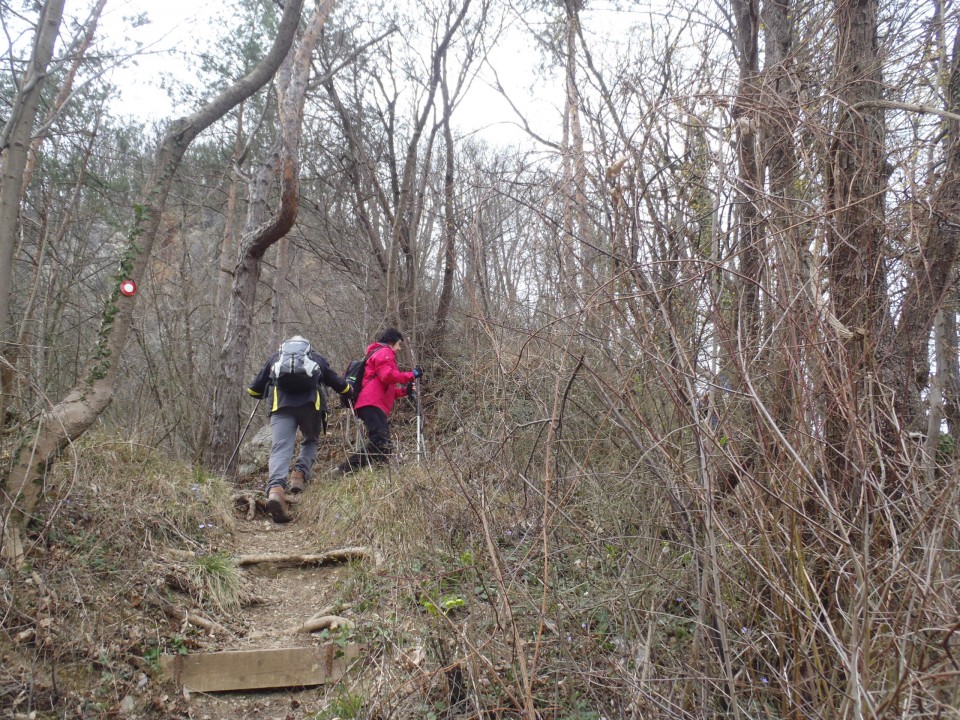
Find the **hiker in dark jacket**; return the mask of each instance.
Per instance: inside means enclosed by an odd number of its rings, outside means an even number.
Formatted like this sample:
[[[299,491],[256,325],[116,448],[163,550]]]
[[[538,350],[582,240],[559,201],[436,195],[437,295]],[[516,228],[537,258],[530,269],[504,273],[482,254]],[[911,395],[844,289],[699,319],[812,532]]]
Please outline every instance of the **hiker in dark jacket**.
[[[358,469],[368,462],[372,464],[387,463],[392,449],[388,418],[396,399],[408,394],[407,385],[422,375],[422,369],[418,366],[411,372],[399,371],[395,355],[403,343],[403,335],[394,328],[387,328],[376,341],[367,347],[367,359],[359,396],[355,404],[355,412],[366,428],[367,441],[362,450],[350,456],[348,460],[335,469],[343,474]]]
[[[325,385],[340,393],[350,393],[349,383],[331,370],[327,360],[311,349],[305,354],[315,365],[306,383],[309,387],[303,390],[293,389],[282,379],[276,379],[276,367],[281,355],[280,349],[268,359],[248,389],[249,394],[258,399],[266,396],[270,403],[270,421],[272,436],[272,446],[269,462],[267,493],[267,508],[275,523],[287,522],[292,519],[288,511],[287,490],[292,498],[302,492],[310,478],[313,465],[316,459],[319,436],[324,427],[326,410],[324,394],[320,385]],[[283,343],[280,348],[308,349],[310,344],[300,336],[294,336]],[[298,429],[303,435],[299,456],[292,471],[290,467]]]

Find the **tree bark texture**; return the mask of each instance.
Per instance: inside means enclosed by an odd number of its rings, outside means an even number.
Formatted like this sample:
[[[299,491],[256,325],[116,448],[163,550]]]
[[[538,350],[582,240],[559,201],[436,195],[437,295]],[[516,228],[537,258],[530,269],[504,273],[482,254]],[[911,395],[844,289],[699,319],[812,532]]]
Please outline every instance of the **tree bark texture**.
[[[759,100],[759,0],[732,0],[731,7],[735,20],[734,34],[739,71],[739,86],[732,113],[736,128],[736,145],[738,161],[737,200],[737,249],[740,259],[740,300],[738,330],[740,336],[739,341],[748,357],[752,355],[760,338],[760,297],[762,242],[758,201],[761,194],[762,182],[758,158],[757,139],[760,113]]]
[[[226,89],[197,112],[173,122],[159,148],[154,167],[142,194],[142,203],[135,208],[135,217],[128,235],[128,245],[120,260],[112,292],[105,305],[93,355],[87,366],[85,375],[66,395],[41,417],[33,434],[25,438],[6,482],[3,513],[5,554],[20,556],[19,536],[39,497],[39,476],[67,443],[77,438],[91,426],[111,401],[118,365],[114,360],[122,355],[131,327],[137,296],[120,296],[119,285],[126,278],[138,279],[145,276],[169,192],[177,169],[190,143],[205,129],[268,82],[286,56],[297,29],[303,0],[288,0],[273,45],[268,53],[249,74]]]
[[[455,188],[455,146],[450,121],[452,110],[446,72],[440,82],[443,102],[443,133],[445,145],[445,166],[443,196],[443,241],[444,245],[441,289],[431,341],[431,352],[442,355],[446,331],[446,326],[453,295],[453,281],[456,268],[456,245],[457,227],[454,198]]]
[[[925,432],[926,424],[920,395],[928,379],[930,361],[928,348],[931,328],[937,313],[942,308],[955,276],[955,268],[960,247],[960,123],[955,118],[944,117],[944,160],[930,200],[926,232],[912,270],[900,317],[893,340],[886,379],[895,389],[898,416],[904,428]],[[947,112],[960,113],[960,30],[954,38],[946,96]]]
[[[583,4],[578,0],[564,0],[565,66],[563,132],[561,144],[562,160],[562,184],[560,191],[562,202],[561,238],[558,253],[562,310],[565,314],[575,312],[581,289],[594,288],[597,283],[589,282],[596,253],[587,240],[586,235],[588,225],[585,194],[586,170],[581,119],[581,98],[577,75],[578,56],[577,40],[580,35],[580,12]]]
[[[241,183],[240,168],[244,155],[243,132],[244,102],[238,106],[237,124],[232,159],[231,177],[226,205],[224,229],[220,247],[217,291],[214,305],[218,318],[226,317],[227,309],[227,297],[231,283],[232,270],[236,253],[236,224],[237,202]],[[218,322],[218,331],[223,332],[223,324]]]
[[[10,295],[12,288],[13,263],[24,178],[33,130],[41,99],[41,93],[60,27],[65,0],[48,0],[41,10],[29,65],[19,84],[7,122],[0,136],[0,230],[0,355],[7,359],[16,355],[16,349],[7,346],[14,341],[13,319],[10,315]],[[0,428],[6,416],[7,397],[12,378],[12,373],[4,363],[0,376]]]
[[[836,29],[836,78],[837,116],[828,162],[827,191],[827,236],[830,297],[834,314],[847,331],[834,342],[835,354],[827,381],[825,432],[827,473],[835,486],[851,492],[864,469],[871,464],[863,454],[862,434],[850,430],[862,426],[868,394],[869,376],[877,369],[876,357],[885,318],[885,264],[882,250],[883,230],[883,199],[886,182],[883,110],[872,103],[881,98],[881,72],[877,36],[877,0],[837,0],[835,4]]]
[[[799,108],[796,88],[798,84],[793,69],[793,0],[765,0],[761,10],[765,44],[765,60],[761,80],[761,106],[764,110],[761,126],[765,140],[762,150],[762,164],[768,174],[767,213],[767,245],[775,258],[776,276],[774,280],[778,316],[783,320],[777,324],[769,358],[773,379],[767,401],[773,409],[773,417],[789,436],[789,428],[802,425],[796,416],[797,402],[803,383],[803,339],[812,325],[807,301],[809,274],[804,258],[806,240],[798,229],[795,192],[797,161],[794,133],[799,124]],[[785,348],[795,348],[795,352],[785,352]]]
[[[942,314],[942,327],[937,335],[938,349],[938,362],[943,373],[944,411],[948,432],[952,439],[953,459],[960,457],[960,349],[960,338],[958,332],[956,317],[960,305],[955,288],[950,293]]]
[[[210,452],[210,464],[223,471],[239,439],[241,421],[240,404],[246,364],[257,289],[264,254],[287,234],[295,222],[298,209],[299,175],[299,157],[304,105],[312,57],[326,19],[335,4],[334,0],[325,0],[317,5],[301,38],[278,76],[277,89],[281,136],[276,150],[255,175],[249,193],[248,217],[238,248],[239,257],[234,273],[220,362],[222,372],[218,375],[213,404],[213,429]],[[279,174],[280,200],[278,210],[270,217],[267,205],[275,174]],[[284,283],[285,279],[278,276],[277,283]]]

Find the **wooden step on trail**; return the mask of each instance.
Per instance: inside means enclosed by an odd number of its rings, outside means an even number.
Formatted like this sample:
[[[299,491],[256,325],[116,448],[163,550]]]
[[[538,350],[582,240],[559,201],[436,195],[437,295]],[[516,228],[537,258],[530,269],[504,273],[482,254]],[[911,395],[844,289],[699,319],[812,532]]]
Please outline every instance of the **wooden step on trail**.
[[[352,643],[342,647],[332,644],[318,646],[230,651],[181,655],[163,655],[160,659],[162,670],[173,678],[178,687],[197,692],[238,691],[259,689],[314,686],[335,682],[344,675],[351,663],[360,656],[360,646]]]

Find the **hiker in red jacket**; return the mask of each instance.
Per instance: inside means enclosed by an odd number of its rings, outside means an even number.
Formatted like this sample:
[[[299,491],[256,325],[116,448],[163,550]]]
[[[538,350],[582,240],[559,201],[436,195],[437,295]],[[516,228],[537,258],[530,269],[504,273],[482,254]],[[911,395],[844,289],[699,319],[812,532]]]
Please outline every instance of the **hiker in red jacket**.
[[[337,467],[336,472],[347,473],[360,468],[366,463],[374,464],[387,463],[392,449],[388,418],[396,399],[408,394],[406,386],[423,373],[419,365],[411,372],[399,371],[396,360],[396,354],[403,342],[403,335],[396,328],[387,328],[376,341],[368,347],[366,353],[368,357],[359,396],[355,404],[355,412],[366,428],[367,442],[362,450],[350,456],[348,460]]]

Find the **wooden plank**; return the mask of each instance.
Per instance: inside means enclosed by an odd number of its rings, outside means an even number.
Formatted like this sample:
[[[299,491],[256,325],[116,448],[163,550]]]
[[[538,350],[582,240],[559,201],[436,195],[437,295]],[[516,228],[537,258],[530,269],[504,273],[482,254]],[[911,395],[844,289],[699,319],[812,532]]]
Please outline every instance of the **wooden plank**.
[[[160,658],[162,669],[173,678],[178,687],[184,687],[192,691],[207,692],[321,685],[338,680],[346,671],[351,662],[360,656],[360,647],[354,643],[341,648],[331,644],[321,646],[234,651],[183,655],[165,655]]]

